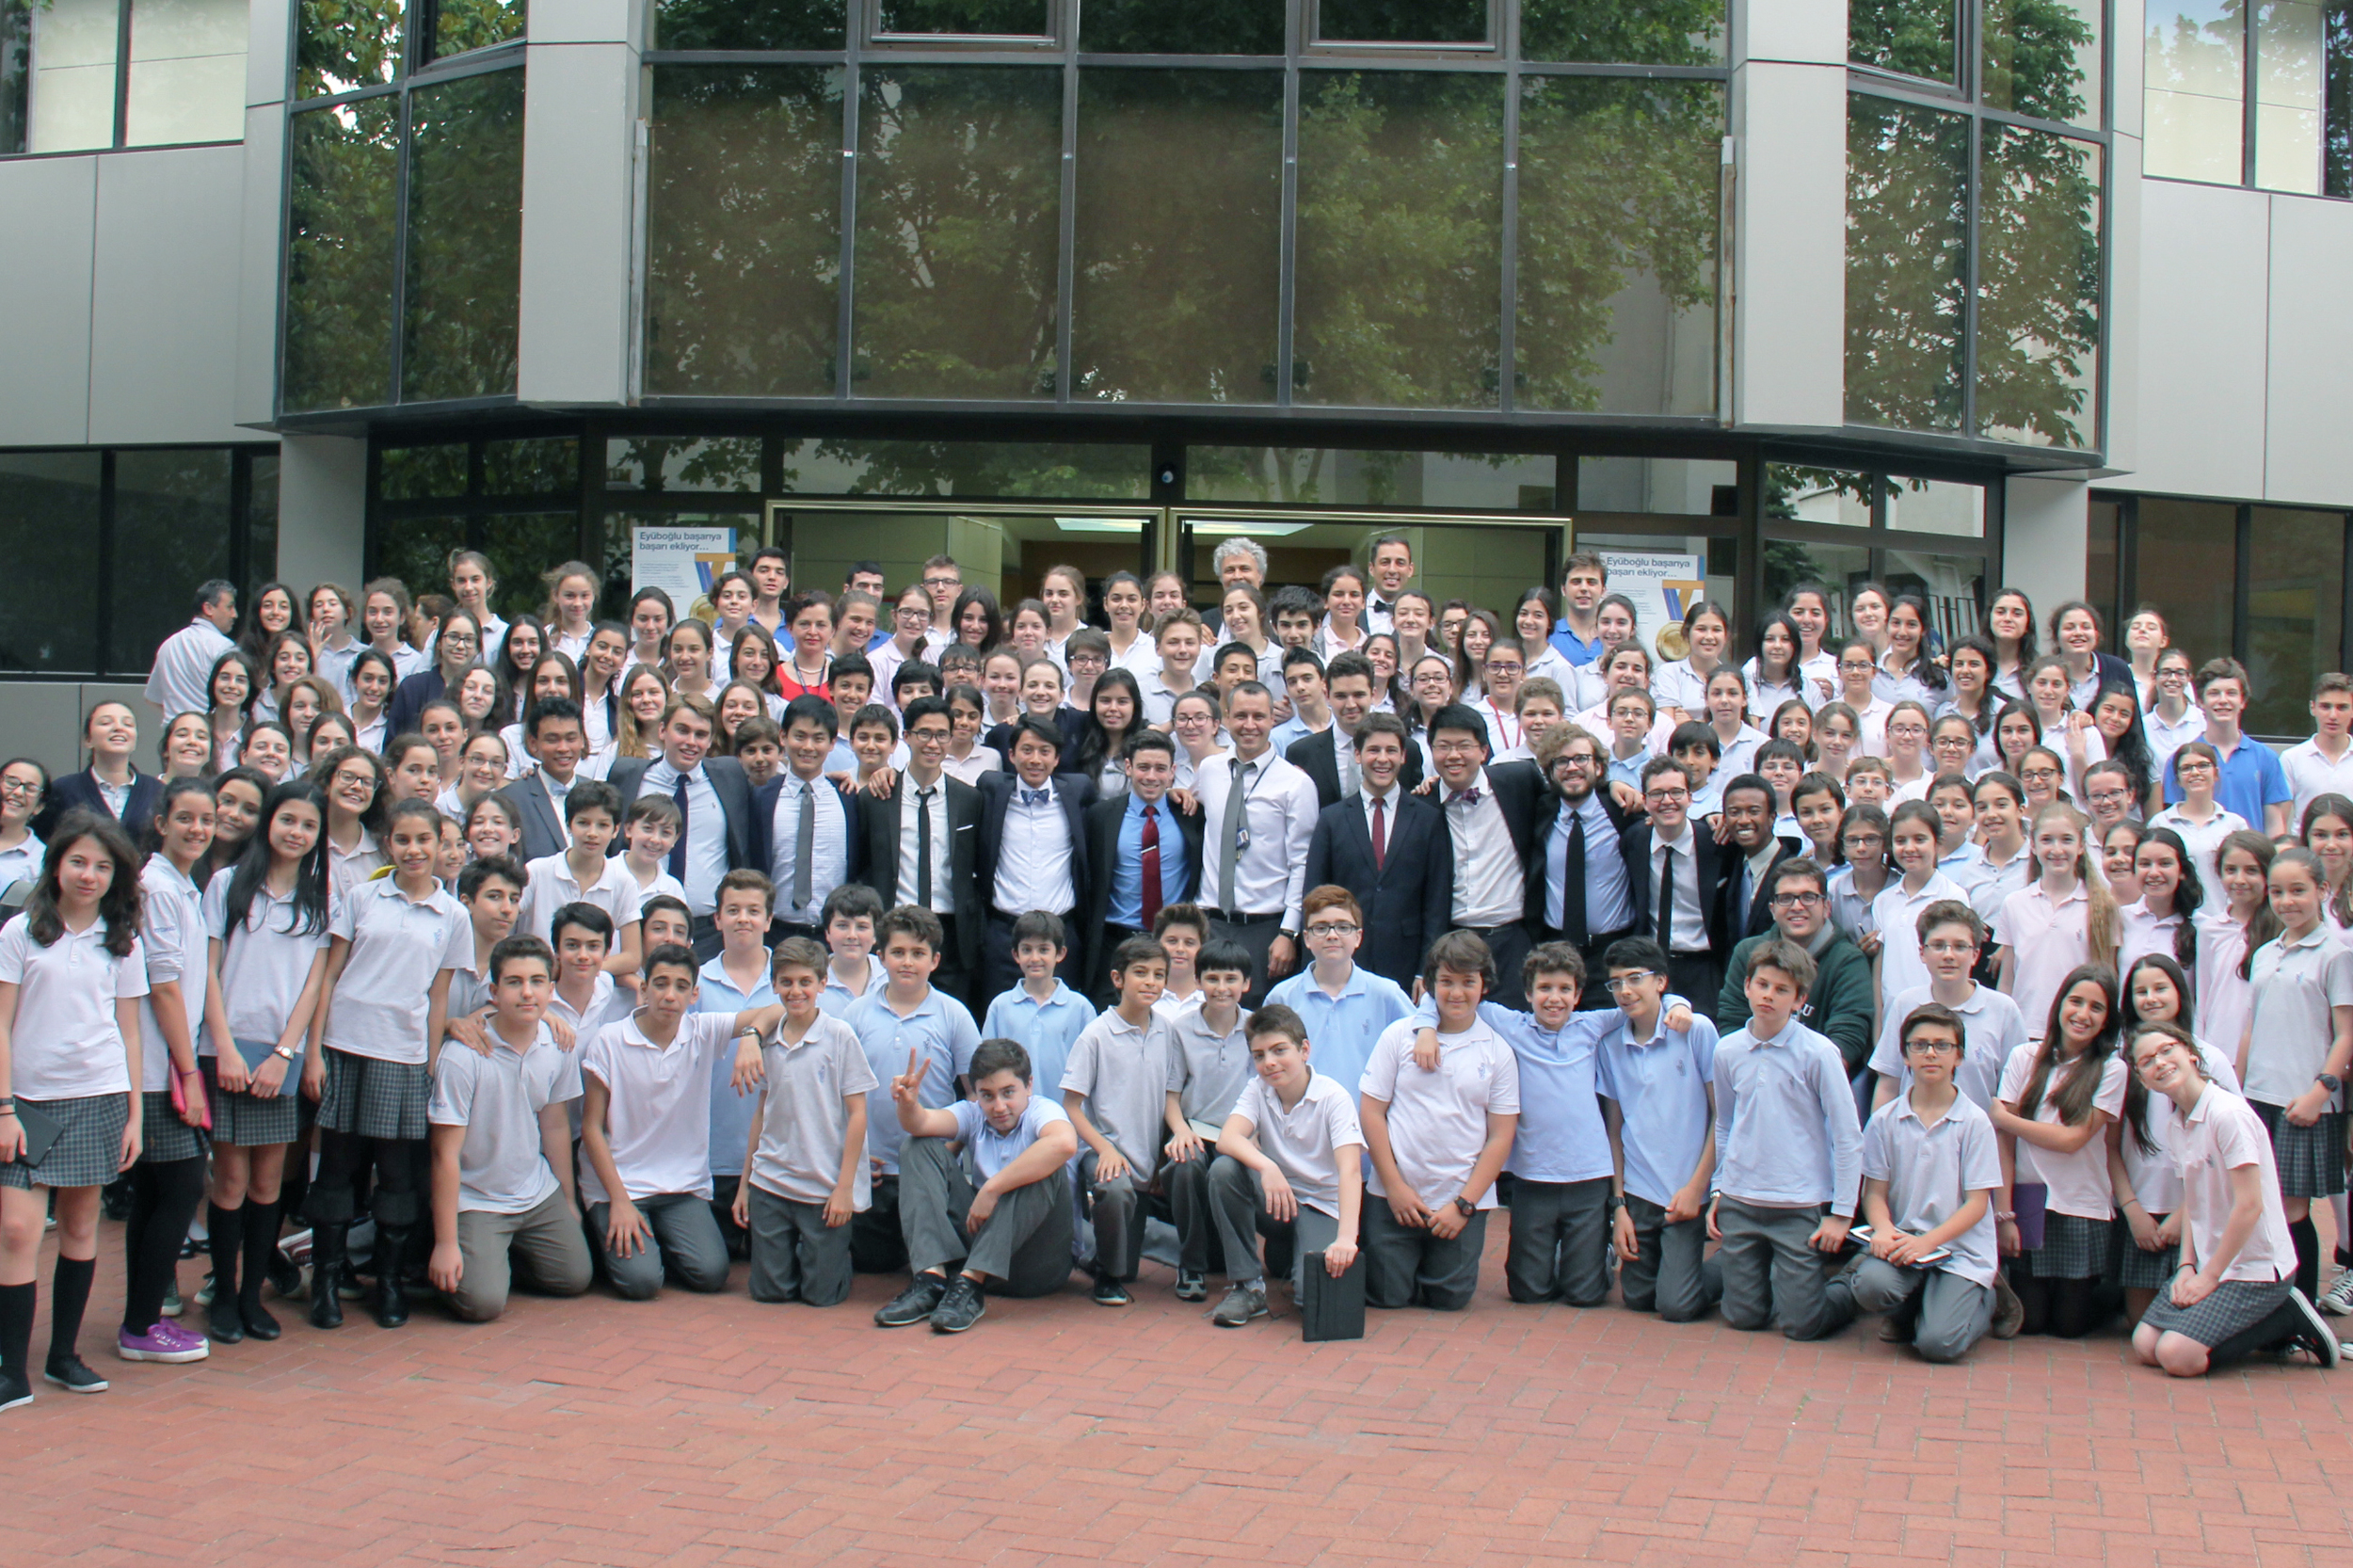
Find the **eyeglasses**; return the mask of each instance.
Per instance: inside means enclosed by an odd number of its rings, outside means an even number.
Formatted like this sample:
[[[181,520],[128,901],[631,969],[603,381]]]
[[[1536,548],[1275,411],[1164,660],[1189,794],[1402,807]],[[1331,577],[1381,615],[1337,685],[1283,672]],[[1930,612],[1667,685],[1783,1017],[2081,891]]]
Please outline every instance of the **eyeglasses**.
[[[1649,789],[1643,793],[1646,800],[1668,804],[1689,800],[1690,792],[1687,789]]]
[[[1817,906],[1824,903],[1824,896],[1817,892],[1791,894],[1775,894],[1769,901],[1769,906],[1775,908],[1801,908]]]
[[[1874,670],[1876,666],[1872,661],[1865,660],[1841,660],[1837,666],[1843,671],[1866,672]]]
[[[2022,770],[2018,776],[2023,782],[2028,783],[2056,781],[2060,774],[2058,769],[2048,767],[2028,770]]]
[[[905,620],[917,620],[928,622],[931,617],[929,609],[921,606],[904,605],[894,608],[894,618]]]
[[[15,778],[0,778],[0,794],[12,795],[22,795],[32,798],[38,798],[44,792],[41,783]]]
[[[926,576],[922,581],[922,584],[927,588],[956,587],[961,585],[960,578],[955,578]]]
[[[473,634],[451,632],[441,633],[441,642],[454,647],[475,645],[479,639]]]
[[[1916,739],[1925,738],[1928,732],[1925,727],[1917,725],[1890,726],[1887,732],[1891,737],[1901,737]]]
[[[1932,1056],[1961,1055],[1963,1048],[1960,1043],[1927,1039],[1916,1039],[1904,1043],[1904,1053]]]
[[[1341,922],[1319,922],[1305,926],[1305,935],[1310,937],[1337,937],[1356,933],[1361,928],[1354,923]]]
[[[1657,977],[1657,971],[1635,970],[1622,974],[1611,976],[1605,983],[1606,989],[1614,994],[1624,994],[1637,987],[1641,983]]]
[[[1924,945],[1924,951],[1929,953],[1947,955],[1961,954],[1976,951],[1977,944],[1973,942],[1947,940],[1931,940]]]
[[[2127,790],[2110,790],[2091,792],[2089,795],[2089,801],[2095,805],[2115,805],[2124,803],[2130,800],[2131,796]]]

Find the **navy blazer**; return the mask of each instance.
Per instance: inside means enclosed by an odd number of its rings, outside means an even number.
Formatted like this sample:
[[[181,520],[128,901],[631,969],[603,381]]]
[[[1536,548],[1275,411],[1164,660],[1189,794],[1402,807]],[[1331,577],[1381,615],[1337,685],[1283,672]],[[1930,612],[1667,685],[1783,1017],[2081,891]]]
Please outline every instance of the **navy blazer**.
[[[1342,739],[1335,724],[1292,744],[1284,754],[1287,760],[1306,773],[1316,785],[1321,805],[1328,808],[1341,799],[1343,792],[1336,751]],[[1401,790],[1411,792],[1422,782],[1423,775],[1419,747],[1407,741],[1403,764],[1397,781]]]
[[[1722,893],[1727,870],[1737,866],[1739,853],[1730,845],[1719,846],[1705,824],[1694,821],[1691,834],[1697,859],[1699,899],[1710,948],[1718,954],[1727,954],[1734,944],[1728,933],[1729,902]],[[1653,826],[1646,816],[1630,824],[1620,841],[1627,869],[1638,934],[1654,935],[1650,856],[1653,843]]]
[[[1016,774],[983,774],[977,786],[981,803],[976,865],[978,901],[984,908],[994,908],[994,892],[1002,845],[1005,817],[1016,790],[1024,787]],[[1051,777],[1056,801],[1066,823],[1071,851],[1070,872],[1076,910],[1088,905],[1090,884],[1085,813],[1098,792],[1093,782],[1076,775],[1057,774]],[[1016,917],[1028,911],[1011,910],[1002,912]]]
[[[1541,933],[1545,939],[1561,939],[1581,947],[1596,934],[1588,929],[1554,929],[1546,922],[1550,837],[1558,829],[1561,799],[1556,790],[1550,805],[1537,815],[1526,865],[1528,899],[1525,916],[1532,936]],[[1612,832],[1605,843],[1595,844],[1593,835],[1588,834],[1583,851],[1589,855],[1598,849],[1618,854],[1630,817],[1603,785],[1595,791]],[[1573,856],[1565,871],[1570,877],[1581,878],[1585,872],[1583,859]],[[1563,913],[1570,908],[1564,895]],[[1629,871],[1629,888],[1636,877]],[[1572,838],[1570,850],[1575,851],[1577,842]]]
[[[536,769],[496,792],[514,808],[520,826],[520,855],[526,862],[567,851],[570,842],[564,820]]]
[[[1084,809],[1086,861],[1098,873],[1091,876],[1081,901],[1079,929],[1071,935],[1072,947],[1081,957],[1079,968],[1090,1000],[1109,994],[1107,971],[1110,945],[1103,940],[1112,897],[1112,870],[1119,860],[1119,837],[1131,796],[1126,792],[1097,800]],[[1197,805],[1190,815],[1177,811],[1173,802],[1162,801],[1176,820],[1180,839],[1173,845],[1163,840],[1162,857],[1180,853],[1197,877],[1206,822]]]
[[[944,869],[956,917],[953,936],[958,963],[968,973],[976,973],[980,965],[982,930],[986,911],[985,895],[975,896],[981,795],[975,788],[943,773],[940,777],[948,821],[950,865]],[[899,888],[902,792],[897,789],[881,798],[860,791],[855,797],[863,881],[874,889],[887,910],[913,901],[915,889]]]
[[[30,830],[46,844],[63,815],[73,808],[87,808],[104,818],[115,818],[93,773],[88,769],[53,779],[45,792],[43,808],[29,824]],[[163,780],[133,769],[133,784],[120,822],[136,847],[144,848],[144,840],[161,798]]]
[[[1453,890],[1454,861],[1450,829],[1440,808],[1399,790],[1382,864],[1376,869],[1362,792],[1351,793],[1321,811],[1309,847],[1305,876],[1308,888],[1331,883],[1346,888],[1361,906],[1364,929],[1355,962],[1410,989],[1429,944],[1448,929]]]
[[[423,707],[445,695],[445,680],[438,665],[429,665],[398,682],[388,703],[385,733],[387,744],[392,739],[416,729]]]
[[[775,815],[785,778],[792,776],[789,768],[757,789],[752,799],[756,868],[773,876],[775,855]],[[863,880],[865,846],[859,828],[858,808],[851,792],[825,779],[841,802],[844,819],[845,863],[841,886]],[[791,891],[789,880],[777,881],[777,904],[779,910]]]
[[[726,824],[727,857],[728,870],[752,869],[766,872],[765,861],[757,855],[752,788],[739,762],[732,758],[706,757],[701,765],[720,803]],[[652,758],[625,758],[615,760],[608,780],[619,794],[623,817],[636,798]],[[616,833],[610,854],[619,854],[622,847],[622,836]]]

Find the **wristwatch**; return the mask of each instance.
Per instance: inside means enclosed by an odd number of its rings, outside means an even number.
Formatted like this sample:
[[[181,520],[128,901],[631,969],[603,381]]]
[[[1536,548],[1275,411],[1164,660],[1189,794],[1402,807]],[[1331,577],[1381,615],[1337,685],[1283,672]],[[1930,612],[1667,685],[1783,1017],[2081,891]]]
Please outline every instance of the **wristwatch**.
[[[1300,938],[1300,931],[1288,929],[1278,929],[1278,936],[1296,944]]]
[[[273,1048],[272,1054],[289,1063],[295,1062],[296,1054],[281,1044]]]
[[[1465,1218],[1474,1217],[1478,1211],[1476,1204],[1458,1194],[1450,1201]]]
[[[2323,1071],[2315,1075],[2315,1081],[2332,1094],[2340,1092],[2343,1087],[2343,1080],[2336,1075]]]

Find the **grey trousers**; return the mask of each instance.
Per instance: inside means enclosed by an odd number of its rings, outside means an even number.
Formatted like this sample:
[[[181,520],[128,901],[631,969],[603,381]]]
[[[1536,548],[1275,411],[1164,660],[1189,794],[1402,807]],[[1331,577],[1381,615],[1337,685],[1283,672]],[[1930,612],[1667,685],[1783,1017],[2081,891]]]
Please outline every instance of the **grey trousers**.
[[[1144,1229],[1141,1186],[1134,1169],[1110,1182],[1096,1179],[1098,1156],[1091,1150],[1081,1151],[1078,1174],[1096,1241],[1096,1272],[1125,1282],[1134,1280],[1140,1272]]]
[[[1307,1253],[1323,1250],[1338,1239],[1337,1218],[1302,1204],[1293,1221],[1278,1221],[1266,1211],[1262,1177],[1232,1158],[1220,1155],[1208,1165],[1209,1204],[1225,1256],[1227,1276],[1235,1285],[1264,1284],[1264,1272],[1259,1266],[1258,1238],[1263,1236],[1278,1243],[1277,1253],[1287,1246],[1291,1259],[1289,1276],[1295,1290],[1301,1288]]]
[[[695,1193],[662,1193],[632,1201],[649,1230],[644,1245],[632,1256],[616,1256],[608,1244],[610,1203],[592,1204],[587,1217],[592,1239],[613,1288],[626,1300],[649,1300],[656,1296],[666,1277],[697,1293],[715,1293],[726,1287],[730,1261],[725,1241],[706,1199]]]
[[[560,1189],[529,1211],[514,1214],[461,1210],[456,1219],[462,1271],[458,1288],[445,1298],[453,1314],[467,1321],[489,1321],[504,1314],[511,1293],[514,1257],[520,1254],[527,1277],[541,1292],[568,1297],[585,1292],[592,1278],[592,1263],[584,1233]]]
[[[1726,1197],[1719,1202],[1718,1224],[1722,1238],[1717,1259],[1721,1273],[1723,1320],[1734,1328],[1757,1332],[1778,1322],[1785,1337],[1798,1341],[1824,1338],[1849,1321],[1852,1310],[1844,1295],[1832,1297],[1824,1269],[1829,1259],[1807,1243],[1828,1209],[1819,1205],[1795,1208],[1753,1208]]]
[[[1569,1184],[1517,1180],[1512,1190],[1506,1272],[1507,1292],[1515,1303],[1542,1303],[1560,1299],[1581,1308],[1604,1302],[1609,1287],[1604,1249],[1608,1246],[1610,1179],[1606,1176]]]
[[[1994,1291],[1943,1269],[1897,1266],[1878,1257],[1865,1257],[1851,1274],[1833,1278],[1828,1288],[1834,1306],[1843,1302],[1849,1313],[1897,1312],[1916,1304],[1918,1316],[1912,1345],[1924,1360],[1945,1364],[1960,1359],[1991,1331]]]
[[[1372,1307],[1396,1308],[1419,1304],[1436,1310],[1459,1311],[1468,1306],[1476,1290],[1488,1210],[1478,1211],[1452,1240],[1443,1240],[1427,1230],[1400,1225],[1383,1198],[1368,1192],[1364,1207],[1364,1250],[1368,1264],[1367,1301]]]
[[[1210,1172],[1219,1158],[1212,1144],[1195,1158],[1187,1161],[1163,1160],[1157,1178],[1180,1240],[1180,1268],[1192,1273],[1209,1272],[1211,1236],[1217,1232]],[[1228,1263],[1228,1275],[1233,1278],[1233,1265]]]
[[[945,1140],[909,1137],[902,1148],[898,1205],[912,1272],[970,1272],[984,1275],[996,1294],[1032,1298],[1052,1293],[1066,1285],[1072,1264],[1072,1205],[1066,1170],[1004,1194],[975,1234],[968,1228],[968,1217],[979,1186]]]
[[[1634,1311],[1657,1311],[1665,1322],[1694,1321],[1721,1300],[1724,1288],[1717,1261],[1703,1256],[1706,1240],[1705,1215],[1670,1224],[1663,1207],[1629,1192],[1625,1200],[1633,1224],[1639,1257],[1620,1264],[1620,1285],[1625,1305]]]
[[[829,1228],[824,1221],[824,1206],[788,1199],[753,1184],[748,1193],[749,1293],[755,1301],[776,1303],[798,1300],[813,1306],[835,1306],[847,1298],[852,1281],[851,1224]]]

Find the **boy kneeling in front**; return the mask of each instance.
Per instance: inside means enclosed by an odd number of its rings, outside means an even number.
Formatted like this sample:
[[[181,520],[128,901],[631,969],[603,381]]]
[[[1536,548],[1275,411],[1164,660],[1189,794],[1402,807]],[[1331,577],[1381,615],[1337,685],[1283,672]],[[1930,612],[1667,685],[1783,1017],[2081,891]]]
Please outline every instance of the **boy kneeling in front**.
[[[1260,1235],[1289,1244],[1293,1294],[1303,1288],[1306,1254],[1321,1250],[1327,1272],[1337,1279],[1355,1259],[1363,1191],[1363,1143],[1354,1098],[1347,1085],[1311,1069],[1305,1025],[1292,1008],[1272,1003],[1248,1016],[1245,1040],[1257,1077],[1246,1085],[1223,1126],[1208,1177],[1210,1204],[1232,1287],[1211,1316],[1218,1326],[1238,1327],[1266,1313],[1265,1279],[1257,1258]]]
[[[891,1080],[892,1105],[906,1138],[900,1155],[899,1211],[914,1282],[875,1314],[878,1326],[898,1327],[926,1320],[939,1333],[965,1333],[984,1315],[984,1288],[993,1280],[1000,1293],[1016,1297],[1047,1296],[1067,1283],[1072,1260],[1072,1203],[1067,1168],[1078,1150],[1078,1136],[1064,1109],[1048,1097],[1033,1096],[1030,1056],[1009,1039],[982,1040],[969,1062],[972,1096],[943,1110],[920,1105],[924,1068],[911,1050],[907,1073]]]

